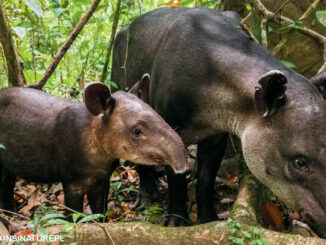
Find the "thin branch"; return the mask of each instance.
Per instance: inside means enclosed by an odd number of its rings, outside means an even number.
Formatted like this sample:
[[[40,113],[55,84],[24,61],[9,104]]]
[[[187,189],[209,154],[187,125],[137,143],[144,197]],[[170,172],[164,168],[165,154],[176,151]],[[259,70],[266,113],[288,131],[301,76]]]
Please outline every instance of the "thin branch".
[[[243,29],[251,39],[255,40],[258,44],[259,43],[257,39],[255,37],[250,31],[246,24],[245,23],[249,18],[251,16],[251,12],[244,18],[243,18],[239,24],[240,26],[239,28]]]
[[[270,11],[264,6],[260,0],[250,0],[251,3],[258,12],[263,18],[267,18],[280,25],[282,21],[286,24],[290,24],[295,22],[294,21],[282,15],[281,15],[276,16],[276,14]],[[324,48],[323,55],[324,62],[319,71],[317,72],[319,73],[326,70],[326,37],[315,31],[309,28],[304,26],[302,29],[298,29],[298,31],[304,34],[313,38],[318,41],[322,44]],[[300,20],[306,19],[317,7],[320,1],[321,0],[315,0],[303,14],[299,19]],[[286,43],[291,36],[290,32],[289,35],[285,38],[276,46],[272,52],[274,55],[281,50],[281,49]]]
[[[72,31],[66,42],[63,45],[58,51],[53,60],[51,64],[46,71],[43,77],[37,84],[32,85],[28,86],[31,87],[42,90],[43,87],[47,81],[53,73],[57,66],[72,44],[85,25],[96,9],[99,4],[101,0],[94,0],[90,7],[89,8],[86,12],[81,18],[75,27]]]
[[[267,47],[268,42],[267,37],[267,20],[268,22],[267,18],[262,18],[261,23],[261,30],[262,44],[266,49]]]
[[[119,20],[120,8],[121,4],[121,0],[118,0],[116,6],[115,12],[114,19],[112,26],[111,34],[106,57],[102,73],[100,80],[101,83],[104,83],[105,79],[107,75],[107,71],[109,62],[111,56],[111,52],[113,47],[115,36]]]
[[[23,64],[19,58],[14,39],[13,39],[10,26],[6,18],[4,10],[0,0],[0,41],[2,45],[5,55],[7,67],[9,84],[13,86],[23,86],[27,83],[26,82],[23,72]]]
[[[274,16],[274,13],[270,11],[262,4],[260,0],[250,0],[251,3],[254,7],[259,13],[260,15],[269,19],[278,24],[281,24],[279,23],[284,22],[285,24],[289,24],[294,23],[294,21],[282,15],[276,16]],[[298,29],[298,31],[311,37],[321,42],[322,43],[326,42],[326,37],[315,31],[309,28],[305,27],[301,28],[303,29]],[[315,2],[317,1],[321,1],[319,0],[315,0]],[[307,9],[306,13],[308,11]]]

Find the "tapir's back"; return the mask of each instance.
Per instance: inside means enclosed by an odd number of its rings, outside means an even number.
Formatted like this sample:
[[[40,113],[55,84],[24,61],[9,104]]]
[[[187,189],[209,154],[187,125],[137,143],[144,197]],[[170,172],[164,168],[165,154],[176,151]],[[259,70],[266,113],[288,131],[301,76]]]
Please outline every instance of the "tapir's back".
[[[55,164],[68,156],[60,149],[71,149],[70,155],[76,145],[80,136],[80,132],[74,132],[77,128],[73,125],[84,123],[89,115],[83,104],[63,99],[34,89],[24,88],[8,88],[0,90],[0,143],[5,146],[5,150],[0,150],[0,163],[6,166],[7,169],[13,169],[17,175],[24,176],[30,176],[30,180],[39,182],[55,180],[53,176],[47,176],[49,172],[55,173],[60,170],[53,171],[59,164]],[[34,179],[32,175],[40,176],[39,170],[40,166],[43,166],[43,179]],[[16,166],[21,166],[21,162],[27,168],[19,168]],[[34,171],[34,167],[38,169]]]

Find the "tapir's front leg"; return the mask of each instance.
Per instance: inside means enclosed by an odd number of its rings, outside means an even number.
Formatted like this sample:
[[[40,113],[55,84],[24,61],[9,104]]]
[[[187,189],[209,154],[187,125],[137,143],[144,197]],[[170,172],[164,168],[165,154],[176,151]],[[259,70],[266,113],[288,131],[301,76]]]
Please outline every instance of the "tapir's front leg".
[[[83,203],[85,192],[85,187],[78,182],[70,183],[66,183],[62,182],[63,186],[65,198],[65,205],[70,208],[78,212],[83,212]],[[71,211],[66,212],[69,214],[70,212]]]
[[[197,180],[196,191],[198,223],[204,223],[212,221],[217,219],[216,212],[214,205],[214,186],[216,175],[222,159],[224,155],[226,144],[227,138],[227,134],[223,134],[217,136],[208,138],[198,143],[197,160],[197,169],[198,175]]]
[[[183,226],[190,225],[191,221],[189,220],[187,211],[186,207],[187,195],[187,187],[186,174],[174,174],[173,170],[169,167],[166,167],[166,171],[168,179],[169,202],[168,207],[168,212],[169,216],[165,219],[164,225],[169,226]]]
[[[93,179],[97,179],[97,182],[92,185],[88,188],[87,195],[89,203],[91,209],[93,214],[105,214],[105,213],[107,209],[108,195],[110,186],[110,178],[114,170],[119,163],[119,160],[116,160],[112,163],[110,163],[109,168],[106,175],[101,175],[106,172],[104,172],[99,169],[100,170],[95,171],[95,173]]]
[[[107,205],[109,186],[109,180],[104,180],[106,181],[101,181],[96,184],[97,185],[92,186],[88,192],[87,193],[89,204],[93,214],[105,214],[105,213],[107,209]]]

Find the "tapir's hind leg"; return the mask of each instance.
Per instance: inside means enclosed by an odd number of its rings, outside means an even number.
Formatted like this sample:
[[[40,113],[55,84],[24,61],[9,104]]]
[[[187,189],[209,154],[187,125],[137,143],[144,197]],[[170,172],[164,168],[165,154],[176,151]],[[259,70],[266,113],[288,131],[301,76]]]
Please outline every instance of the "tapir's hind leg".
[[[13,211],[15,211],[14,190],[14,188],[16,180],[16,176],[12,174],[8,171],[6,169],[2,168],[1,171],[1,177],[2,177],[0,186],[1,194],[1,205],[3,205],[3,209]]]
[[[212,221],[217,219],[216,212],[214,205],[214,185],[217,172],[224,155],[227,139],[227,134],[225,134],[212,137],[208,138],[198,143],[197,158],[197,170],[198,176],[196,188],[197,210],[197,223],[204,223]]]

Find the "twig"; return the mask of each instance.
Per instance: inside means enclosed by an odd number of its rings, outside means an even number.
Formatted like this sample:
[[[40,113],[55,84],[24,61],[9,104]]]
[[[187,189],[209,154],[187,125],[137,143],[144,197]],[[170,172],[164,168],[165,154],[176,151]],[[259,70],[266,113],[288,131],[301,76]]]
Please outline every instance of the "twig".
[[[261,30],[262,44],[266,49],[267,47],[268,42],[267,37],[267,20],[268,22],[267,18],[262,18],[261,23]]]
[[[251,3],[255,8],[262,16],[267,18],[278,24],[283,21],[286,24],[290,24],[294,22],[294,21],[282,15],[276,16],[274,16],[274,13],[270,11],[262,4],[260,0],[250,0]],[[311,37],[321,42],[322,43],[326,42],[326,37],[315,31],[309,28],[305,27],[301,28],[303,29],[298,29],[298,31]],[[315,0],[315,2],[317,1],[321,1],[319,0]]]
[[[250,31],[246,25],[245,23],[249,18],[251,16],[251,12],[244,18],[243,18],[239,24],[240,26],[239,28],[243,29],[251,39],[255,40],[258,44],[259,43],[257,39],[255,37]]]
[[[111,56],[111,52],[112,50],[115,38],[115,35],[117,28],[118,25],[120,12],[121,0],[118,0],[116,6],[114,18],[113,22],[112,27],[109,44],[108,46],[107,53],[105,61],[103,68],[102,74],[100,80],[101,83],[104,83],[107,73],[107,70],[109,62]]]
[[[286,4],[290,2],[292,0],[286,0],[275,12],[272,18],[275,18],[273,17],[277,14],[284,8]]]
[[[94,0],[90,7],[86,12],[81,18],[75,27],[72,31],[66,42],[63,45],[58,51],[53,60],[51,64],[46,71],[42,79],[36,84],[31,85],[28,87],[31,87],[42,90],[43,87],[55,70],[57,66],[72,44],[85,25],[96,9],[99,4],[101,0]]]
[[[29,220],[31,219],[26,216],[7,210],[3,209],[0,208],[0,212],[12,214],[27,220]]]
[[[282,15],[280,15],[276,16],[275,13],[274,13],[270,11],[264,6],[260,0],[250,0],[251,3],[254,7],[259,13],[262,16],[269,19],[278,24],[282,22],[286,23],[284,24],[289,24],[294,23],[294,21]],[[298,31],[304,34],[313,38],[321,43],[324,47],[323,55],[324,63],[320,69],[318,73],[322,71],[326,70],[326,37],[315,31],[309,28],[304,26],[302,29],[298,29]],[[299,19],[299,20],[306,19],[317,7],[320,1],[321,0],[315,0],[303,14]],[[290,37],[291,32],[289,35],[280,43],[276,46],[272,52],[274,54],[276,54],[283,47]]]
[[[297,226],[308,231],[310,234],[311,235],[315,237],[318,237],[307,224],[304,223],[297,220],[292,220],[292,225]]]

